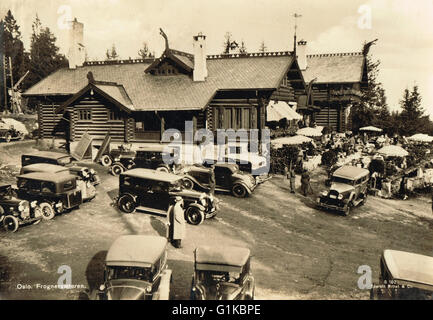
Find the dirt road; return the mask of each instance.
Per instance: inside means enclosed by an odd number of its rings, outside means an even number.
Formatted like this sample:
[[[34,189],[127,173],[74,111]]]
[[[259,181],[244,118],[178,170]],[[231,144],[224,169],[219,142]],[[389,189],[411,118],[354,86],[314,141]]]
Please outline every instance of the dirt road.
[[[386,248],[411,251],[433,256],[433,216],[429,199],[424,196],[404,201],[382,199],[370,197],[365,205],[354,210],[351,216],[346,217],[316,209],[314,205],[314,194],[306,198],[297,193],[290,195],[288,182],[280,176],[276,176],[258,187],[250,198],[237,199],[229,195],[218,195],[220,202],[220,210],[217,216],[199,226],[187,226],[187,236],[181,249],[169,248],[169,266],[173,271],[174,279],[172,289],[173,299],[188,299],[193,269],[193,249],[200,245],[237,245],[250,247],[254,256],[252,266],[256,281],[256,299],[368,299],[368,292],[358,289],[357,282],[360,275],[357,271],[360,265],[369,265],[373,271],[373,281],[378,279],[380,253]],[[0,298],[17,299],[77,299],[81,288],[70,290],[49,290],[43,285],[55,285],[61,274],[57,273],[59,266],[66,265],[72,267],[72,284],[85,287],[96,287],[100,284],[103,259],[111,243],[121,234],[149,234],[165,236],[165,218],[139,212],[127,215],[119,212],[112,204],[112,200],[117,194],[117,179],[107,173],[104,167],[94,164],[89,164],[101,174],[103,182],[98,188],[97,198],[88,203],[84,203],[79,209],[33,226],[22,227],[17,233],[10,234],[0,231]],[[24,145],[8,148],[1,157],[15,162],[22,150],[28,148]],[[324,188],[324,172],[318,170],[312,177],[313,190],[317,193]],[[14,182],[6,175],[1,177],[3,182]]]

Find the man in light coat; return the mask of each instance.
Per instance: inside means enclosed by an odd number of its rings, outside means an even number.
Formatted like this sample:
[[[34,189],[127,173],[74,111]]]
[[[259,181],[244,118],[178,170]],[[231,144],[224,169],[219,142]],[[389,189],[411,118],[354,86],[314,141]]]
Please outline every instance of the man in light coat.
[[[173,246],[177,248],[181,248],[181,241],[184,239],[186,231],[186,223],[184,218],[183,199],[179,196],[175,198],[174,203],[170,207],[168,211],[167,220],[168,218],[167,225],[168,225],[167,232],[167,236],[168,240]]]

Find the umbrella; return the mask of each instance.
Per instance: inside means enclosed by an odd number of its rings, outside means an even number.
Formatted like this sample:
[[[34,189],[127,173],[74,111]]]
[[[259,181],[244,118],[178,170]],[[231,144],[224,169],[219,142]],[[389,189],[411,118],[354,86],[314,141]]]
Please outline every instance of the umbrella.
[[[429,136],[426,134],[416,134],[412,136],[407,138],[409,140],[420,142],[431,142],[433,141],[433,137]]]
[[[267,121],[278,121],[281,119],[285,118],[290,121],[291,120],[298,120],[302,119],[302,116],[295,111],[286,103],[282,101],[277,102],[271,101],[267,107]]]
[[[297,136],[285,137],[277,138],[271,142],[275,147],[279,148],[286,144],[289,145],[298,145],[303,143],[307,143],[312,141],[312,139],[305,136],[299,135],[295,135]]]
[[[301,135],[309,137],[317,137],[322,136],[322,133],[318,130],[316,128],[306,127],[305,128],[299,129],[296,133],[299,135]]]
[[[399,146],[393,145],[388,145],[390,146],[385,146],[378,150],[378,153],[383,155],[385,156],[400,157],[404,157],[410,154],[406,151],[406,150]]]
[[[374,127],[375,126],[366,126],[368,127],[363,127],[358,130],[363,131],[379,132],[382,132],[382,129]]]

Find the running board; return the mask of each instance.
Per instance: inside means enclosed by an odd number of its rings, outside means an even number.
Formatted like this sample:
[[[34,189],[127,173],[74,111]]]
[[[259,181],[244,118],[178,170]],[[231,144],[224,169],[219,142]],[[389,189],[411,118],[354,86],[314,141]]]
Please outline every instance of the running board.
[[[150,212],[155,214],[164,215],[166,216],[167,215],[167,211],[151,208],[142,206],[138,206],[136,209],[143,211]]]

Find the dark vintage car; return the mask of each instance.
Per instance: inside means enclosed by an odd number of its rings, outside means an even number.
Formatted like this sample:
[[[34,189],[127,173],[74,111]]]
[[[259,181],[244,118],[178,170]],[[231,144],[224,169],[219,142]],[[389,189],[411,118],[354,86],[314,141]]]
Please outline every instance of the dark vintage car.
[[[170,286],[172,276],[172,272],[167,265],[167,242],[166,238],[158,236],[130,235],[125,235],[116,239],[108,251],[105,262],[104,279],[104,283],[100,286],[99,290],[95,290],[89,294],[89,299],[102,300],[169,300]]]
[[[231,163],[218,163],[214,165],[215,182],[215,190],[222,192],[230,192],[236,197],[242,198],[250,195],[257,186],[256,179],[251,175],[240,171],[238,165]],[[178,173],[182,178],[183,184],[186,189],[206,190],[210,190],[210,178],[212,169],[202,166],[197,165],[195,166],[190,166],[182,168]]]
[[[156,146],[139,149],[133,151],[129,149],[115,149],[111,151],[109,156],[111,160],[110,169],[111,173],[116,176],[127,170],[134,168],[141,168],[154,169],[165,172],[172,172],[176,164],[168,164],[164,162],[165,146],[161,145],[162,146]],[[106,157],[101,159],[101,161],[109,162]],[[173,158],[174,154],[172,150],[169,156]]]
[[[81,190],[83,201],[88,201],[92,199],[96,196],[96,189],[92,182],[91,182],[89,169],[85,167],[67,167],[51,164],[40,163],[36,163],[25,166],[21,168],[20,174],[23,174],[35,172],[43,172],[59,174],[71,174],[76,176],[77,180],[77,187]]]
[[[40,163],[51,164],[68,167],[71,171],[75,171],[77,175],[82,174],[86,175],[93,185],[98,185],[100,182],[100,178],[94,169],[90,169],[84,166],[78,166],[73,163],[73,159],[70,155],[63,153],[59,152],[45,151],[39,151],[33,153],[27,154],[23,154],[21,158],[21,166],[23,167],[34,164]]]
[[[353,207],[363,204],[367,201],[369,176],[369,170],[353,166],[344,166],[334,171],[331,177],[331,185],[329,191],[324,191],[317,200],[317,205],[322,208],[336,211],[344,214],[349,215]]]
[[[391,300],[433,300],[433,257],[408,252],[393,250],[384,250],[380,260],[380,275],[378,284],[373,284],[370,294],[370,299]]]
[[[48,220],[54,218],[55,214],[64,212],[80,206],[83,201],[81,191],[77,186],[76,182],[77,182],[76,176],[68,174],[61,174],[41,172],[34,172],[17,176],[17,184],[18,188],[17,193],[18,197],[30,201],[36,201],[43,218]]]
[[[30,203],[29,201],[18,198],[16,194],[11,185],[5,184],[0,186],[0,223],[2,223],[5,230],[9,232],[13,232],[17,231],[20,225],[29,224],[36,224],[40,222],[42,218],[41,211],[37,209],[36,202]]]
[[[12,140],[23,140],[24,138],[24,133],[14,128],[14,126],[7,123],[1,119],[0,120],[0,139],[4,140],[5,142],[9,142]]]
[[[191,300],[253,300],[255,291],[255,280],[251,272],[250,265],[251,261],[250,250],[246,248],[236,247],[204,247],[197,247],[194,253],[194,274],[192,279],[191,296]]]
[[[204,220],[215,216],[217,212],[217,207],[213,196],[191,190],[184,190],[182,182],[182,177],[174,174],[148,169],[137,168],[124,172],[119,177],[119,195],[117,201],[118,208],[125,213],[131,213],[138,209],[162,215],[166,215],[171,204],[173,203],[176,196],[182,197],[184,204],[185,218],[188,223],[195,225],[201,224]]]

